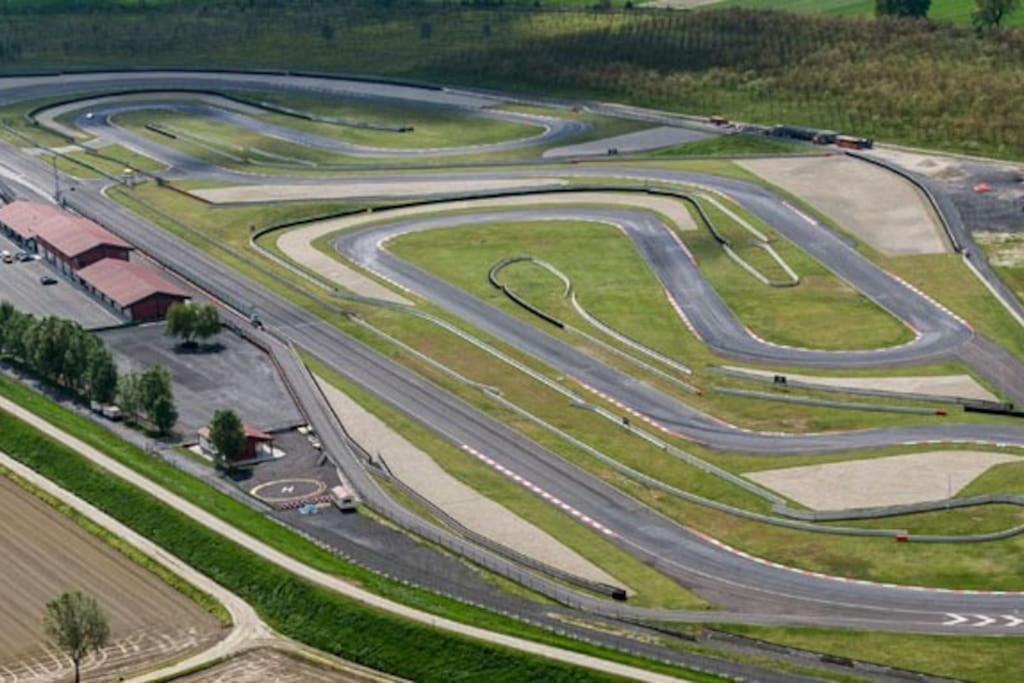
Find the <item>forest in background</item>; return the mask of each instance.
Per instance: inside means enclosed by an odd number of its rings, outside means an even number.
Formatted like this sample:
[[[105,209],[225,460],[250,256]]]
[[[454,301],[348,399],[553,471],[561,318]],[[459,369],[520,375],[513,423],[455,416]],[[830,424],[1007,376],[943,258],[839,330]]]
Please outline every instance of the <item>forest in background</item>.
[[[22,12],[22,0],[7,0],[0,18],[0,71],[15,73],[41,69],[144,65],[308,69],[408,77],[559,95],[614,100],[696,114],[717,114],[763,124],[786,122],[831,128],[890,141],[1013,158],[1024,156],[1024,32],[1009,29],[980,36],[968,28],[910,20],[875,20],[735,9],[697,12],[605,12],[442,6],[399,0],[298,0],[230,0],[213,4],[187,0],[47,1]]]

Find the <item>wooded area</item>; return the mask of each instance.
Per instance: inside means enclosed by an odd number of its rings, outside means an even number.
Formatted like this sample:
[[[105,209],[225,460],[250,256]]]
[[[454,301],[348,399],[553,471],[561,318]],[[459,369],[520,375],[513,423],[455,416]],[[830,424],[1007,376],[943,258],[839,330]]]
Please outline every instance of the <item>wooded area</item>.
[[[745,10],[686,12],[598,12],[448,7],[401,2],[265,2],[225,2],[199,9],[191,2],[151,2],[160,12],[159,21],[120,2],[111,10],[99,10],[95,2],[82,2],[82,10],[27,14],[11,10],[0,21],[0,69],[11,72],[53,67],[171,65],[300,68],[415,77],[540,92],[620,100],[699,114],[715,113],[759,123],[788,122],[833,128],[886,140],[1012,157],[1024,156],[1024,32],[1006,29],[979,36],[972,29],[915,20],[840,18]]]

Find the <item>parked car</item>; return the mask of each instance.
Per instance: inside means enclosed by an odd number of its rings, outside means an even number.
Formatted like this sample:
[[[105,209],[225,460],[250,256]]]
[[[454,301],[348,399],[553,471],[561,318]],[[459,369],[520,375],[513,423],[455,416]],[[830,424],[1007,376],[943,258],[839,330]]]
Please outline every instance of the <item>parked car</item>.
[[[20,251],[15,255],[15,259],[20,262],[24,262],[31,261],[32,257],[28,252]]]
[[[13,263],[14,259],[12,255],[10,253],[6,252],[2,255],[2,260],[3,262],[8,264]]]
[[[57,279],[50,275],[45,275],[45,274],[40,277],[40,283],[45,286],[57,284]]]

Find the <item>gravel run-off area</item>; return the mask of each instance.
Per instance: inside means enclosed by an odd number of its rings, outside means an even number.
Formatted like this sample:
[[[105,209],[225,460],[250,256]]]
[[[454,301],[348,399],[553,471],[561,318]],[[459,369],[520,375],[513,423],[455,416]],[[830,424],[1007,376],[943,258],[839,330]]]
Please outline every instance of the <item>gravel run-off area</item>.
[[[999,464],[1020,461],[1020,457],[1004,453],[965,450],[961,451],[938,451],[762,471],[744,475],[756,482],[815,510],[837,510],[895,505],[941,500],[954,495],[991,467]]]

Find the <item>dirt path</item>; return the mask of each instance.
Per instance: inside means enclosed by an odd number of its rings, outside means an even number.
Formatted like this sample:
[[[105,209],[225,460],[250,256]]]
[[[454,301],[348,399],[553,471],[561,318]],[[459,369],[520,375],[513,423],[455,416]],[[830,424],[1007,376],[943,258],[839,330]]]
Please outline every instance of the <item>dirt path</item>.
[[[584,578],[613,585],[623,585],[620,581],[593,564],[544,531],[464,484],[441,468],[431,457],[407,441],[382,421],[339,390],[321,378],[316,379],[332,407],[353,438],[369,452],[381,454],[388,467],[399,480],[468,528],[529,557]]]
[[[755,472],[745,476],[815,510],[836,510],[906,504],[944,499],[955,494],[991,467],[1003,463],[1024,461],[1021,457],[1004,453],[977,451],[937,451]]]
[[[277,246],[289,259],[306,267],[346,289],[360,295],[384,299],[392,302],[410,304],[410,300],[342,262],[341,258],[323,253],[312,244],[319,238],[340,231],[381,220],[380,214],[369,213],[314,223],[282,234],[277,240]],[[567,195],[552,195],[465,200],[423,207],[413,207],[386,212],[389,220],[437,212],[497,207],[579,205],[592,204],[626,206],[659,213],[683,231],[697,230],[697,225],[683,203],[669,198],[610,192],[580,192]]]
[[[806,201],[827,216],[835,220],[842,228],[881,252],[890,256],[946,253],[949,248],[938,222],[925,197],[909,182],[890,172],[869,163],[846,156],[826,156],[746,160],[738,162],[741,166]]]
[[[626,678],[654,683],[679,682],[674,677],[572,651],[490,631],[458,622],[392,601],[349,583],[339,577],[314,569],[264,543],[200,508],[39,417],[0,396],[0,409],[7,411],[69,447],[99,466],[183,513],[202,525],[293,574],[370,606],[434,628],[520,651]],[[229,654],[242,642],[254,640],[264,635],[266,627],[246,603],[129,529],[122,527],[125,533],[115,532],[148,554],[154,553],[156,558],[201,589],[213,595],[227,607],[236,623],[236,629],[215,647]],[[5,457],[0,463],[10,463],[56,489],[54,485],[11,459]],[[176,666],[174,673],[181,673],[197,665],[186,661]],[[165,670],[137,680],[157,680],[168,675]],[[103,515],[113,525],[120,524],[93,508],[96,515]],[[197,657],[209,662],[209,656],[205,653]]]
[[[537,178],[539,179],[477,180],[468,190],[464,181],[446,180],[423,181],[419,180],[396,182],[387,180],[347,183],[342,179],[321,184],[271,184],[245,185],[191,190],[190,193],[212,203],[261,202],[340,199],[398,198],[416,196],[445,195],[465,192],[469,190],[481,191],[513,190],[566,185],[565,180]]]

